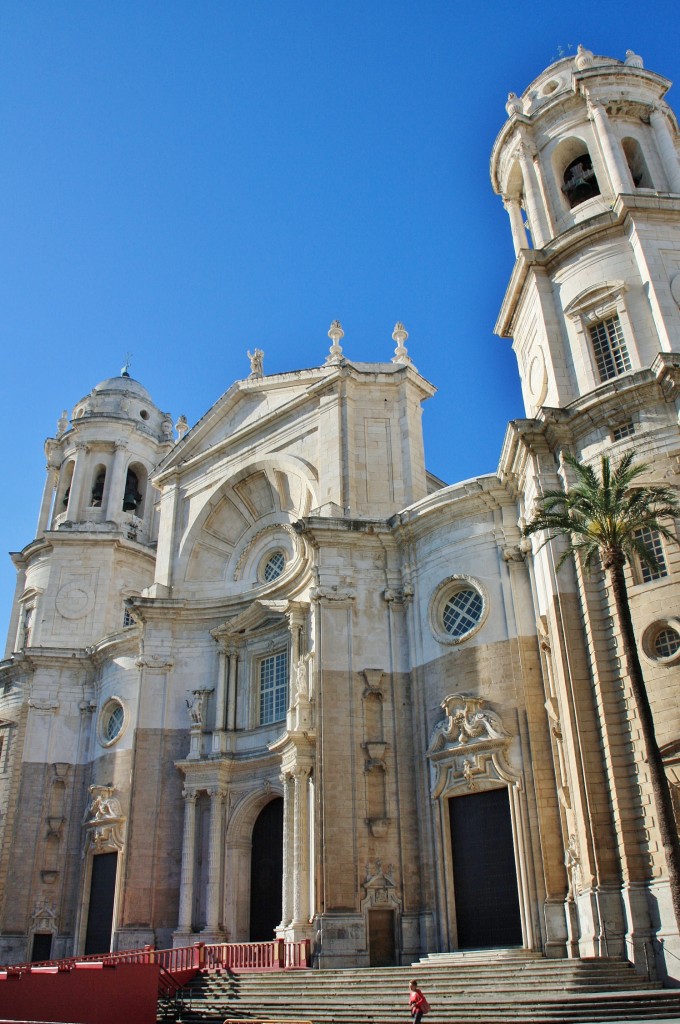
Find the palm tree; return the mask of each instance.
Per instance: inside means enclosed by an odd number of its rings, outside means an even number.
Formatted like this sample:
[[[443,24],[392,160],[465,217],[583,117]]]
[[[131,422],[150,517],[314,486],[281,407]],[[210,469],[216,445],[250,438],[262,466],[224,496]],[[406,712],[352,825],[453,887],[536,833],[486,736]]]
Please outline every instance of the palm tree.
[[[644,681],[632,620],[624,572],[626,560],[638,559],[653,570],[659,569],[655,554],[641,539],[649,529],[677,543],[677,536],[661,521],[680,518],[680,503],[674,489],[661,485],[632,486],[634,482],[649,469],[645,464],[635,463],[633,451],[625,454],[616,467],[612,467],[608,456],[602,456],[599,477],[592,467],[582,464],[572,455],[565,453],[564,458],[576,475],[576,484],[567,491],[548,491],[539,499],[537,512],[524,529],[525,536],[546,530],[545,543],[559,535],[568,537],[569,545],[557,564],[557,570],[571,554],[581,558],[587,572],[598,558],[610,580],[622,637],[623,654],[644,742],[661,839],[666,859],[676,923],[680,931],[680,845],[670,789],[655,732],[653,717]]]

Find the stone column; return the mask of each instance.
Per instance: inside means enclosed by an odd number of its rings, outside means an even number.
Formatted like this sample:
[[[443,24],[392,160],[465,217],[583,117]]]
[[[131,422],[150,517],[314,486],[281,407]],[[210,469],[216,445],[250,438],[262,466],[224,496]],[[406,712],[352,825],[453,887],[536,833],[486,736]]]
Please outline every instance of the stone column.
[[[220,646],[219,654],[218,677],[215,698],[215,731],[220,732],[224,730],[225,726],[225,721],[227,690],[228,656],[226,650]]]
[[[193,901],[194,893],[195,849],[196,823],[196,804],[198,793],[184,789],[185,807],[180,886],[178,931],[182,933],[191,933],[192,929]]]
[[[88,469],[88,448],[85,443],[81,442],[76,444],[76,455],[73,475],[72,477],[66,513],[67,520],[77,522],[80,512],[81,496]]]
[[[233,646],[229,650],[228,694],[227,709],[227,720],[226,727],[228,731],[234,731],[236,727],[236,712],[238,651],[237,647]]]
[[[48,526],[51,511],[55,492],[58,481],[58,467],[48,463],[46,470],[47,474],[43,492],[36,534],[38,536],[42,535]]]
[[[294,787],[293,776],[289,773],[282,773],[284,807],[283,814],[283,855],[282,878],[282,918],[280,928],[284,929],[290,924],[293,917],[293,869],[294,857],[293,853],[294,831]]]
[[[308,781],[311,773],[308,767],[297,767],[294,772],[295,813],[294,818],[294,858],[293,877],[294,881],[293,898],[293,926],[307,926],[309,918],[309,808]]]
[[[211,803],[208,866],[207,901],[206,927],[204,931],[217,938],[220,930],[220,902],[222,891],[221,879],[222,853],[222,817],[224,793],[221,789],[213,788],[208,791]]]
[[[107,497],[105,518],[112,521],[122,510],[124,484],[123,475],[125,470],[127,449],[125,442],[116,442],[111,467],[107,474],[106,487]]]
[[[623,152],[619,142],[613,135],[610,124],[604,105],[600,101],[588,99],[588,112],[595,129],[595,133],[600,143],[610,181],[615,195],[630,192],[633,186],[629,178],[627,166],[624,162]]]
[[[518,149],[518,157],[522,173],[525,200],[532,240],[533,248],[540,248],[547,240],[548,235],[545,218],[542,198],[538,184],[530,144],[522,140]]]
[[[654,106],[650,114],[650,122],[661,160],[667,179],[670,191],[680,194],[680,164],[677,151],[665,114],[659,106]]]
[[[525,249],[529,247],[524,222],[522,217],[519,197],[515,196],[504,196],[503,199],[504,206],[509,215],[515,255],[517,256],[521,249]]]

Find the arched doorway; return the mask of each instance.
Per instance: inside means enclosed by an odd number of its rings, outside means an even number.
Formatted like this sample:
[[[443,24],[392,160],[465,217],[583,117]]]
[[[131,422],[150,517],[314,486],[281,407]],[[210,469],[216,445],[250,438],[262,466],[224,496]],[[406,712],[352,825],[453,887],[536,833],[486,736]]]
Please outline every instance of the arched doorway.
[[[263,808],[255,822],[252,835],[250,913],[250,941],[268,941],[273,940],[275,929],[281,921],[282,909],[283,835],[283,798],[277,797],[271,801]]]

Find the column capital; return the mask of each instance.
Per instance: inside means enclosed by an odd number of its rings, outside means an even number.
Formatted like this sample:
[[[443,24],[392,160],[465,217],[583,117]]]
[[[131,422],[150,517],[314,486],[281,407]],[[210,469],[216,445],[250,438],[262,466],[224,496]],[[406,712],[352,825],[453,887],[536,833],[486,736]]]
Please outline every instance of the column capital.
[[[198,797],[198,791],[193,789],[188,789],[184,788],[182,792],[183,797],[188,804],[195,804]]]
[[[226,796],[226,792],[222,787],[212,786],[214,787],[209,787],[206,791],[211,799],[217,802],[223,801]]]

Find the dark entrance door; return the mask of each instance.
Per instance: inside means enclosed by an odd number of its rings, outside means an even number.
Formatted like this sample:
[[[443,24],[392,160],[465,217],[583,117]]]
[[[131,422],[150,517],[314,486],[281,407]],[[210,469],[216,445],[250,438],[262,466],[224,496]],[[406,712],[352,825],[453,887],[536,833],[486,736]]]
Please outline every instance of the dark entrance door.
[[[117,863],[117,851],[95,855],[92,860],[92,869],[87,929],[84,954],[110,952]]]
[[[371,967],[394,966],[395,960],[394,911],[387,909],[371,909],[368,914],[369,932],[369,958]]]
[[[508,789],[502,788],[449,799],[449,807],[458,945],[460,949],[516,946],[523,944]]]
[[[250,941],[272,941],[276,927],[281,921],[282,909],[283,835],[283,798],[276,798],[265,806],[255,822],[252,837],[251,871],[250,926]]]
[[[50,959],[52,942],[52,933],[34,933],[31,956],[31,962],[42,962]]]

